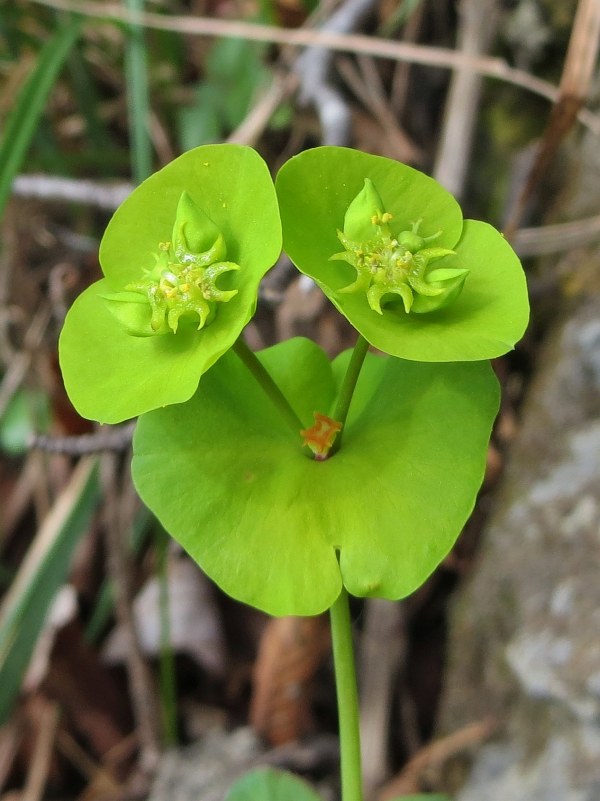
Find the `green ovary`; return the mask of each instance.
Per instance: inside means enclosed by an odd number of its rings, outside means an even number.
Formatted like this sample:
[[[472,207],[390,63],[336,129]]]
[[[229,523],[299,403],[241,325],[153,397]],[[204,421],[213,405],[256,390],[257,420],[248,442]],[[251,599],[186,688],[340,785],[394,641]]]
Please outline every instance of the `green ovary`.
[[[152,333],[161,334],[170,330],[176,333],[181,317],[198,317],[198,331],[210,323],[215,316],[217,303],[228,303],[237,293],[237,289],[220,289],[217,285],[217,280],[222,274],[241,269],[238,265],[226,260],[227,250],[223,236],[209,217],[196,205],[185,191],[179,200],[171,242],[160,242],[155,264],[151,269],[144,269],[142,278],[127,285],[125,291],[142,294],[150,305],[151,313],[150,326]],[[204,249],[209,242],[213,243],[208,249]]]
[[[211,322],[215,314],[216,303],[229,301],[237,294],[237,290],[222,290],[217,287],[216,282],[219,276],[227,272],[239,270],[239,265],[224,260],[226,247],[220,234],[213,247],[204,253],[194,254],[179,248],[175,250],[170,242],[160,244],[156,264],[153,269],[144,271],[145,275],[140,281],[129,284],[126,290],[142,293],[146,296],[151,308],[151,329],[158,334],[167,328],[176,333],[181,316],[198,316],[198,331]]]
[[[356,270],[356,280],[338,291],[342,293],[365,293],[370,309],[382,315],[382,302],[391,300],[394,295],[401,298],[406,313],[412,312],[423,313],[438,310],[452,302],[460,294],[468,269],[446,268],[429,269],[431,263],[450,255],[456,255],[453,250],[427,245],[441,235],[441,231],[429,237],[422,237],[417,233],[422,220],[413,223],[410,231],[403,231],[397,235],[391,234],[389,225],[393,215],[380,211],[380,203],[374,213],[366,215],[364,223],[369,223],[373,236],[366,241],[357,242],[339,230],[338,236],[345,250],[332,256],[330,260],[344,260]],[[381,200],[372,184],[366,180],[364,189],[352,203],[349,211],[356,209],[364,198]],[[357,227],[355,214],[352,221],[355,230],[366,230]]]

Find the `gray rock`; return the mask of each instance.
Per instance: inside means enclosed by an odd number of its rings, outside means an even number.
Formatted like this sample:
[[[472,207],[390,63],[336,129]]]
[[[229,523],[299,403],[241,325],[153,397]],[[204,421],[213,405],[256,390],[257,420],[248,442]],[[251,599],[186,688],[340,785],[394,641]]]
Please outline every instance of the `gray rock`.
[[[148,801],[221,801],[225,797],[231,785],[251,767],[255,765],[257,759],[265,750],[250,728],[241,728],[229,733],[219,728],[215,728],[208,731],[201,740],[185,748],[175,749],[163,755]]]
[[[548,340],[523,412],[523,424],[484,541],[475,573],[455,605],[451,630],[448,682],[442,705],[441,728],[446,733],[492,713],[501,723],[496,740],[480,749],[472,765],[463,765],[458,801],[594,801],[600,800],[600,296],[595,296],[580,304]]]

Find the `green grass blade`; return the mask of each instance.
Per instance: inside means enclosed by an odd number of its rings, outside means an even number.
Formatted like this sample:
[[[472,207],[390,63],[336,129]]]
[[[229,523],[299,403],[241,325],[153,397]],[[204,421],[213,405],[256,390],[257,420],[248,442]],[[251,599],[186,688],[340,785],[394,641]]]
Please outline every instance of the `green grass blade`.
[[[20,688],[23,676],[53,600],[67,574],[73,550],[86,531],[100,497],[96,458],[91,458],[80,462],[67,486],[58,499],[43,524],[3,602],[0,612],[0,726],[6,721]]]
[[[147,54],[144,31],[142,27],[136,24],[131,24],[126,47],[125,69],[126,73],[130,137],[132,156],[133,176],[136,183],[140,183],[152,173],[152,152],[148,129],[150,109],[148,83]],[[144,0],[126,0],[127,9],[132,13],[144,11]]]
[[[20,168],[45,106],[48,95],[69,53],[79,34],[81,22],[69,19],[42,49],[37,62],[25,83],[13,108],[7,119],[0,145],[0,216],[10,194],[13,180]]]

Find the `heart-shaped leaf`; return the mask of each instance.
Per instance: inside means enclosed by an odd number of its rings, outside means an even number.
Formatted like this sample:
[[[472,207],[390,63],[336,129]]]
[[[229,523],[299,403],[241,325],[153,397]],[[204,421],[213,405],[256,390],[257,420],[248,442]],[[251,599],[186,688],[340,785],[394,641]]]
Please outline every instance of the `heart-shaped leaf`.
[[[75,302],[67,317],[59,345],[61,365],[67,391],[75,407],[85,417],[112,424],[162,406],[187,400],[195,390],[201,377],[232,345],[255,311],[259,281],[280,255],[281,231],[274,187],[265,163],[253,149],[235,145],[206,145],[186,153],[143,182],[118,209],[108,225],[99,253],[105,278],[85,291]],[[131,291],[151,281],[158,264],[157,280],[165,283],[167,293],[174,291],[173,280],[184,288],[179,306],[167,318],[168,308],[152,308],[145,296]],[[210,281],[190,288],[180,274],[172,276],[171,263],[176,260],[178,270],[189,264],[200,274],[207,264]],[[199,313],[198,304],[203,307],[203,298],[227,300],[213,305],[209,316]],[[198,297],[195,308],[189,298],[190,292]],[[157,296],[149,285],[148,299]],[[162,318],[172,322],[158,326]],[[204,327],[197,331],[199,319]]]
[[[404,597],[422,584],[451,548],[472,509],[484,472],[487,444],[498,405],[497,381],[487,363],[424,364],[368,354],[353,399],[339,452],[323,462],[310,459],[303,450],[300,433],[296,438],[235,354],[229,353],[204,377],[198,392],[185,404],[154,411],[140,418],[134,438],[133,478],[142,499],[213,580],[234,597],[274,614],[311,615],[329,609],[344,584],[355,596]],[[311,425],[314,411],[330,414],[351,353],[342,354],[331,366],[323,352],[311,341],[295,338],[258,354],[306,426]]]
[[[276,180],[284,233],[284,248],[300,270],[314,279],[335,306],[372,345],[389,354],[416,361],[465,361],[491,359],[509,351],[522,336],[528,321],[527,287],[520,262],[504,238],[489,225],[474,220],[463,223],[460,208],[450,194],[429,177],[399,162],[343,148],[321,147],[304,152],[288,161],[281,169]],[[441,294],[439,298],[416,294],[411,310],[412,290],[390,281],[391,288],[380,311],[378,305],[384,294],[377,283],[369,289],[368,281],[380,281],[375,265],[372,280],[368,268],[374,262],[364,260],[361,242],[349,242],[350,256],[341,255],[338,231],[343,228],[350,240],[377,227],[368,220],[362,229],[356,218],[364,205],[366,215],[379,205],[380,198],[382,207],[373,219],[412,252],[422,246],[421,255],[447,252],[432,264],[432,281],[455,276],[448,292],[442,296],[443,287],[434,283],[433,292]],[[361,259],[358,273],[352,262]]]

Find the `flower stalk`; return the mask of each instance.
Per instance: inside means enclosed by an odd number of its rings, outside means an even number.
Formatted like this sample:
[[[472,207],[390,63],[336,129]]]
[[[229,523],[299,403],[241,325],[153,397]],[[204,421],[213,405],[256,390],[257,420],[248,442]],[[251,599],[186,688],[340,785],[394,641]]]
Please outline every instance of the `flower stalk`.
[[[341,769],[342,801],[363,801],[358,697],[349,606],[349,599],[347,589],[343,588],[330,610],[330,617],[338,709]]]
[[[272,378],[267,370],[241,337],[239,337],[232,349],[252,374],[278,410],[283,418],[295,435],[299,436],[301,430],[304,429],[304,425],[279,387]]]

